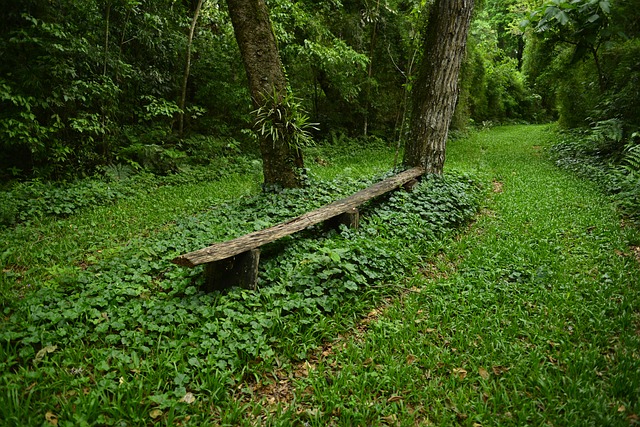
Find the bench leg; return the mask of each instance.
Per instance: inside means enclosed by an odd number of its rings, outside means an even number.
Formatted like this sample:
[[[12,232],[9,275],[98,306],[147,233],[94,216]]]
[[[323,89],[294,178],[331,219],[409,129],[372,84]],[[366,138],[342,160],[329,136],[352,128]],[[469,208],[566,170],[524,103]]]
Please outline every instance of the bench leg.
[[[226,259],[205,264],[205,281],[204,290],[209,292],[223,290],[234,286],[238,286],[246,289],[255,290],[257,282],[258,270],[260,255],[260,249],[253,249],[248,251]]]
[[[341,214],[329,219],[325,221],[324,228],[326,230],[335,229],[344,224],[349,228],[357,229],[359,226],[359,211],[357,208],[353,208],[349,211]]]
[[[418,179],[413,179],[403,184],[403,188],[408,192],[409,192],[413,191],[414,187],[419,183]]]

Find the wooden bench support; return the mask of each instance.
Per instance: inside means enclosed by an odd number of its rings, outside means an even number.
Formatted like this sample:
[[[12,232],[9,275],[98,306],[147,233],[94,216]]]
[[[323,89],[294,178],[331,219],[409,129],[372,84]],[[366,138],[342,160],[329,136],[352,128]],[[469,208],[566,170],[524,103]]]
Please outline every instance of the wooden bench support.
[[[412,192],[414,188],[419,182],[417,179],[413,179],[403,184],[403,189],[408,192]]]
[[[335,217],[325,220],[324,225],[324,229],[327,230],[336,229],[341,225],[345,225],[349,228],[357,229],[359,226],[359,211],[357,208],[353,208],[348,211],[338,215]]]
[[[253,249],[225,259],[212,262],[205,264],[205,284],[203,288],[206,291],[219,291],[231,287],[238,286],[247,289],[255,290],[256,288],[260,255],[260,249]]]

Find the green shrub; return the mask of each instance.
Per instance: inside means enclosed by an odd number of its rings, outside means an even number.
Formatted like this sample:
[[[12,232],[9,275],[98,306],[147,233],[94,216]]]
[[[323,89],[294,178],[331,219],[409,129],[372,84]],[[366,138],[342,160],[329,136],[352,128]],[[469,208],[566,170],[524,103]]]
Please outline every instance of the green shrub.
[[[637,134],[633,134],[621,154],[612,148],[618,146],[622,134],[616,123],[603,123],[593,131],[571,132],[564,132],[565,136],[562,141],[554,146],[550,152],[558,166],[598,183],[604,191],[611,195],[613,200],[622,210],[626,214],[635,219],[640,219],[640,151]]]
[[[18,203],[14,199],[11,192],[0,192],[0,226],[9,226],[15,224],[17,220],[18,214]]]

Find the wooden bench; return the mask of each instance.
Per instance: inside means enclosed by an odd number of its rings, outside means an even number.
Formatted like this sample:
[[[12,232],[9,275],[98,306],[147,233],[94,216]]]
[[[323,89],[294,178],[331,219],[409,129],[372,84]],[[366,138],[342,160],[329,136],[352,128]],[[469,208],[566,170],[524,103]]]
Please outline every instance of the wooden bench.
[[[256,289],[260,252],[259,247],[312,226],[326,220],[335,219],[338,224],[346,224],[352,227],[357,227],[359,219],[358,206],[374,198],[403,186],[410,188],[417,182],[417,178],[424,174],[424,168],[415,167],[379,182],[344,199],[331,203],[320,208],[274,226],[261,230],[227,241],[214,244],[208,247],[185,254],[175,258],[171,262],[186,267],[194,267],[205,263],[205,289],[210,291],[223,289],[233,286],[239,286],[250,289]]]

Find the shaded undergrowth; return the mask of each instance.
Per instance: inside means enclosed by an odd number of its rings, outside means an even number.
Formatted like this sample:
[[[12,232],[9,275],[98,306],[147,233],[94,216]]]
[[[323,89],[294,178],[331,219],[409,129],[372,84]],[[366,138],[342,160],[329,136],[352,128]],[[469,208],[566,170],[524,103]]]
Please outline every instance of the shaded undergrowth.
[[[445,178],[427,177],[411,194],[399,191],[364,207],[361,228],[326,232],[320,228],[311,229],[267,247],[261,267],[258,292],[235,289],[225,293],[201,293],[202,269],[182,269],[168,262],[179,254],[265,227],[352,193],[380,178],[314,182],[309,188],[254,196],[219,204],[199,213],[176,219],[167,226],[147,235],[130,238],[126,244],[92,257],[81,257],[82,263],[33,275],[33,290],[23,290],[20,297],[4,299],[0,354],[1,376],[0,413],[6,425],[39,425],[54,416],[59,425],[136,425],[160,422],[170,425],[189,422],[198,426],[216,416],[215,408],[227,406],[233,389],[245,379],[276,366],[291,365],[325,340],[350,327],[363,310],[396,291],[393,285],[423,257],[437,249],[441,237],[476,214],[481,198],[482,188],[470,175],[452,173]],[[5,277],[5,288],[25,283]]]
[[[639,422],[640,370],[640,268],[635,253],[640,243],[640,234],[636,228],[622,227],[616,210],[596,185],[555,168],[543,155],[556,136],[545,127],[518,126],[492,129],[451,144],[448,155],[453,168],[476,170],[493,181],[493,198],[467,234],[445,241],[440,254],[425,261],[419,274],[413,276],[399,296],[374,309],[348,335],[332,339],[294,369],[263,377],[237,398],[230,408],[250,415],[232,421],[244,425],[457,425],[477,426],[500,425],[635,425]]]

